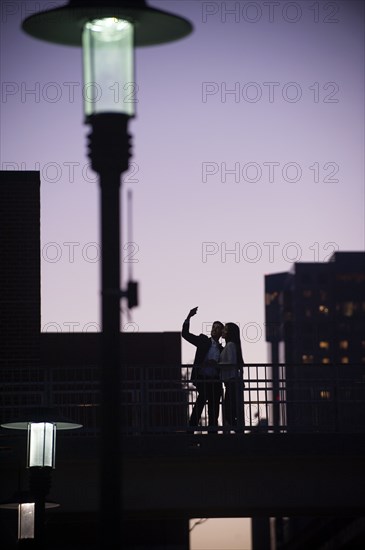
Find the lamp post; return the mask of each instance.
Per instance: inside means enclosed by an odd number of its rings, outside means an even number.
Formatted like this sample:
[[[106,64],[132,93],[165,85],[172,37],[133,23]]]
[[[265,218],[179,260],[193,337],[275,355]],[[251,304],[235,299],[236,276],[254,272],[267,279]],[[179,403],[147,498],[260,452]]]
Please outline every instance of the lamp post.
[[[93,169],[98,173],[100,188],[101,262],[101,321],[102,325],[101,344],[101,391],[102,419],[100,449],[100,500],[101,542],[105,543],[108,538],[113,542],[116,526],[120,525],[122,508],[121,501],[122,480],[121,461],[122,455],[120,427],[122,423],[121,404],[121,393],[122,377],[120,359],[120,300],[126,294],[131,305],[136,303],[135,285],[130,285],[126,293],[120,290],[120,175],[129,168],[130,151],[129,120],[135,115],[134,104],[122,96],[118,102],[111,100],[111,92],[117,91],[132,92],[136,89],[134,78],[134,47],[167,43],[187,36],[192,30],[191,22],[168,12],[149,7],[145,0],[70,0],[67,6],[38,13],[23,21],[23,30],[36,38],[59,44],[83,47],[84,72],[84,106],[85,122],[91,126],[89,153]]]

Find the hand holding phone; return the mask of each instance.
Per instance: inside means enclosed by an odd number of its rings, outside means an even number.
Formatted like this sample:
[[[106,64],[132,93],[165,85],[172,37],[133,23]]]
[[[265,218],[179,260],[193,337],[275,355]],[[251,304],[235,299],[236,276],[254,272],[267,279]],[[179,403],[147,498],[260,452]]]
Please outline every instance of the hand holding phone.
[[[195,315],[196,315],[198,308],[198,306],[190,310],[189,315],[188,313],[188,318],[190,318]]]

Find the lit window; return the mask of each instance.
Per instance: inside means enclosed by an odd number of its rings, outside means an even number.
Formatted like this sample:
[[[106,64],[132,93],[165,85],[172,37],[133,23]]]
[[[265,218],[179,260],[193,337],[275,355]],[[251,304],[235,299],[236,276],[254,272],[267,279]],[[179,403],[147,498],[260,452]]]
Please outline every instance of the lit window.
[[[330,359],[328,357],[324,357],[323,359],[322,357],[322,364],[328,364],[330,363]]]
[[[344,349],[344,350],[348,349],[349,344],[348,341],[349,340],[340,340],[339,345],[340,349]]]
[[[328,341],[320,341],[319,343],[319,347],[322,349],[329,349],[330,346]]]
[[[349,362],[349,358],[347,356],[343,356],[341,359],[341,363],[344,364],[348,364]]]
[[[319,312],[322,314],[326,315],[330,312],[329,311],[328,307],[324,305],[320,305],[319,308]]]
[[[276,300],[278,296],[278,292],[274,292],[270,293],[266,293],[265,296],[266,305],[268,306],[269,305],[274,301]]]
[[[320,394],[321,399],[326,399],[326,400],[330,399],[331,395],[329,390],[322,390],[321,389]]]
[[[313,355],[311,355],[303,354],[302,357],[302,362],[305,364],[312,363],[313,361]]]
[[[351,317],[353,315],[355,308],[355,306],[353,302],[343,302],[342,305],[342,311],[343,315],[347,317]]]

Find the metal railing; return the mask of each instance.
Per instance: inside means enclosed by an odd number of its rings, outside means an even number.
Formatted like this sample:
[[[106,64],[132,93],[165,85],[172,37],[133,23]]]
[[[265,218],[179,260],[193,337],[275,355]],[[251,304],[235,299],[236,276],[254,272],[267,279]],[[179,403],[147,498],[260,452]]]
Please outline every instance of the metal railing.
[[[250,364],[243,367],[243,377],[239,370],[235,380],[235,414],[237,420],[234,426],[226,425],[224,409],[224,383],[222,395],[218,392],[219,408],[218,426],[209,425],[207,404],[203,409],[199,424],[189,428],[189,420],[199,392],[211,395],[212,384],[218,382],[207,379],[195,386],[190,380],[192,365],[124,366],[122,391],[123,433],[133,435],[196,432],[247,433],[326,432],[365,432],[365,365],[286,365]],[[41,407],[54,407],[63,416],[84,426],[76,435],[92,436],[98,433],[100,425],[100,371],[98,366],[23,368],[12,365],[2,365],[0,369],[0,419],[1,423],[25,416],[30,409]]]

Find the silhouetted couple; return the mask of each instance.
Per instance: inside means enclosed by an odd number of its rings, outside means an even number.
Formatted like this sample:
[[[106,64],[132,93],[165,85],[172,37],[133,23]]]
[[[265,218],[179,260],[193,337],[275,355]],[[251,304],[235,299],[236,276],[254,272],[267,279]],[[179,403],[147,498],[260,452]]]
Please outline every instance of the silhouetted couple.
[[[239,413],[243,424],[243,394],[242,369],[243,361],[239,327],[234,323],[228,323],[224,325],[219,320],[213,323],[210,337],[203,334],[195,335],[190,332],[190,320],[197,312],[197,307],[191,309],[183,324],[182,337],[197,348],[191,375],[191,381],[197,389],[197,397],[189,421],[189,426],[191,430],[198,426],[205,404],[208,404],[208,421],[211,428],[218,428],[219,407],[221,398],[223,406],[223,424],[228,430],[237,428],[238,418]],[[221,337],[226,341],[224,348],[219,341]]]

